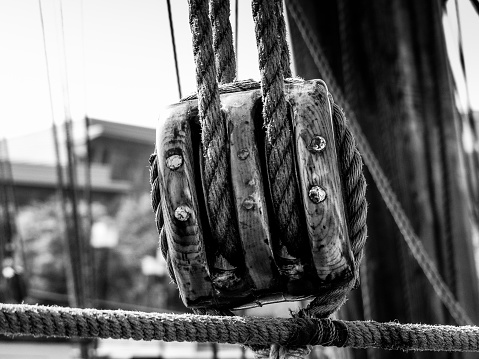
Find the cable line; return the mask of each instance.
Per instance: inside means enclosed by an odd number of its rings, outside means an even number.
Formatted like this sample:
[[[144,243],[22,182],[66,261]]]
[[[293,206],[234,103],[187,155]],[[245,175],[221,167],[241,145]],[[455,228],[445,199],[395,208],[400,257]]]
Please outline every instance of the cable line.
[[[238,28],[239,30],[239,21],[238,23],[239,15],[239,0],[235,0],[235,46],[236,66],[236,73],[238,77],[239,61],[238,63],[239,57],[239,45],[238,41],[239,35]]]
[[[85,133],[84,143],[85,147],[85,157],[83,162],[85,171],[84,178],[83,197],[86,204],[86,211],[84,231],[85,267],[85,271],[86,283],[90,283],[90,286],[86,286],[87,294],[86,293],[87,298],[96,298],[97,287],[96,283],[97,283],[95,271],[95,261],[94,250],[89,244],[91,236],[91,229],[93,224],[92,201],[92,185],[91,160],[92,154],[90,132],[91,120],[88,114],[88,104],[86,74],[86,57],[85,42],[84,19],[84,1],[81,0],[81,32],[83,76],[84,104],[84,120],[83,118]]]
[[[74,150],[72,133],[73,129],[73,124],[70,107],[70,99],[68,82],[68,72],[66,52],[65,33],[63,6],[63,2],[60,0],[61,34],[61,38],[62,42],[61,51],[63,57],[64,67],[64,80],[62,81],[63,95],[63,100],[65,116],[64,130],[66,138],[65,144],[67,152],[68,194],[70,198],[71,208],[71,213],[74,245],[77,250],[73,253],[72,261],[75,267],[76,287],[78,306],[85,307],[84,258],[84,249],[81,224],[78,209],[77,174],[77,158]]]
[[[60,219],[59,223],[63,223],[62,230],[62,238],[65,240],[64,253],[65,266],[67,282],[67,290],[69,298],[69,302],[71,306],[78,306],[75,288],[75,284],[73,264],[71,257],[74,251],[73,242],[71,238],[71,225],[67,212],[67,196],[61,160],[57,126],[55,122],[54,113],[52,88],[50,70],[50,66],[47,52],[45,26],[44,21],[43,10],[41,0],[38,0],[41,25],[46,72],[46,77],[48,85],[50,108],[52,119],[51,127],[55,156],[55,164],[57,180],[56,194],[60,209],[59,213]]]
[[[182,98],[182,94],[180,78],[179,68],[177,56],[176,45],[174,29],[172,14],[170,0],[166,0],[167,2],[168,15],[170,30],[172,44],[173,52],[175,67],[179,97],[180,99]]]

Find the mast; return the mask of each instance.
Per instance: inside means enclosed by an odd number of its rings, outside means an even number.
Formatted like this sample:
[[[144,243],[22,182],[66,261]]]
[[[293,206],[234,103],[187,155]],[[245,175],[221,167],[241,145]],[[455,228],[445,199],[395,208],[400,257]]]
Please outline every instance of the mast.
[[[416,232],[447,285],[475,323],[479,323],[477,272],[473,256],[472,232],[479,227],[470,209],[474,207],[473,199],[466,181],[465,155],[461,141],[461,125],[453,97],[453,88],[442,26],[442,0],[427,0],[418,2],[397,0],[373,2],[362,0],[354,2],[339,0],[336,4],[311,1],[302,5],[306,19],[320,43],[337,81],[342,83],[342,90],[355,113],[366,136]],[[352,293],[341,314],[348,319],[364,319],[362,298],[370,300],[371,319],[382,321],[397,320],[401,322],[456,324],[436,295],[405,243],[370,175],[368,173],[369,237],[366,247],[367,273],[368,292],[362,294],[359,289]],[[306,78],[324,78],[317,67],[299,28],[288,11],[292,40],[292,49],[297,75]],[[404,357],[439,358],[462,357],[461,354],[439,353],[422,353],[410,354],[380,351],[376,354],[383,358],[400,358]],[[354,358],[366,357],[366,352],[354,351]]]

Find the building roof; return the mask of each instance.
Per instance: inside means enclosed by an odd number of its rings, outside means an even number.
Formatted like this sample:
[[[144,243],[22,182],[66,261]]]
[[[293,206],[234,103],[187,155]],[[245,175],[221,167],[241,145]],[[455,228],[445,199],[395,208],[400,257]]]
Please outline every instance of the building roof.
[[[12,163],[12,172],[14,183],[18,186],[38,187],[49,188],[56,188],[58,185],[56,166],[45,164],[19,163]],[[110,167],[98,164],[91,164],[91,190],[96,191],[115,193],[124,193],[130,190],[131,186],[130,182],[119,180],[111,180],[111,174]],[[85,166],[80,163],[77,167],[77,184],[80,189],[85,187]],[[66,180],[67,174],[66,168],[63,168],[63,175]]]
[[[124,124],[101,120],[91,119],[90,136],[92,139],[100,136],[105,137],[118,139],[154,145],[155,141],[155,129],[153,128],[132,125]]]
[[[24,163],[47,164],[55,164],[56,160],[52,129],[47,129],[28,134],[7,139],[9,157],[12,162]],[[122,140],[126,142],[142,143],[153,146],[155,142],[155,129],[153,128],[124,124],[102,120],[95,119],[91,119],[90,136],[91,139],[106,138]],[[73,125],[73,136],[76,148],[81,151],[85,141],[85,129],[83,121],[76,121]],[[59,143],[64,143],[65,139],[63,127],[59,125],[58,130]],[[64,163],[66,159],[64,146],[61,146],[61,161]]]

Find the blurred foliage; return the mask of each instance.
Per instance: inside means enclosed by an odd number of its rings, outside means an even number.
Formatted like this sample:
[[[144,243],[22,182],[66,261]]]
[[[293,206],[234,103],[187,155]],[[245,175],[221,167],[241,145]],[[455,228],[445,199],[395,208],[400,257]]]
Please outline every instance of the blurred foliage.
[[[95,265],[94,271],[97,283],[96,298],[99,299],[149,307],[183,310],[177,290],[170,282],[169,277],[146,276],[142,273],[141,262],[144,256],[156,256],[158,244],[158,237],[151,208],[149,194],[135,198],[124,198],[110,220],[116,225],[119,234],[118,245],[113,248],[94,249]],[[68,255],[65,251],[66,241],[64,237],[64,218],[58,201],[53,198],[46,202],[31,204],[20,209],[18,215],[18,229],[25,242],[26,257],[30,274],[28,280],[30,288],[51,293],[66,295],[67,291],[65,263]],[[107,208],[96,202],[92,207],[94,221],[106,216]],[[86,216],[86,207],[83,203],[79,207],[85,234]],[[49,300],[38,303],[53,304]],[[108,308],[107,304],[98,307]]]
[[[67,292],[65,268],[64,267],[65,262],[64,243],[62,238],[63,228],[61,213],[58,205],[54,200],[42,203],[35,203],[29,206],[23,208],[19,211],[17,220],[18,230],[24,241],[25,245],[25,255],[29,271],[28,283],[30,287],[50,292],[62,294],[66,294]]]

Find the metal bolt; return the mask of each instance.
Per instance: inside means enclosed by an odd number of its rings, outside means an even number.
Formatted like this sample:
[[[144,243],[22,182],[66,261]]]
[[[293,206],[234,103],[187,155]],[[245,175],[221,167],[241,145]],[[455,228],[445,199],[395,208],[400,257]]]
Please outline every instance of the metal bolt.
[[[244,160],[248,158],[249,156],[249,150],[245,148],[238,150],[237,155],[240,160]]]
[[[321,136],[317,135],[313,137],[309,146],[308,145],[308,150],[313,153],[319,153],[323,151],[325,149],[326,145],[326,140]]]
[[[253,197],[251,196],[249,196],[243,201],[242,205],[246,210],[250,210],[254,207],[255,203],[255,201]]]
[[[166,164],[168,168],[174,171],[175,170],[182,166],[183,162],[183,156],[180,154],[173,154],[166,158]]]
[[[183,205],[176,208],[174,215],[176,219],[183,222],[188,220],[190,217],[192,210],[187,206]]]
[[[323,189],[319,186],[312,186],[309,191],[308,195],[309,197],[312,202],[317,204],[325,200],[325,199],[327,195],[324,189]]]

